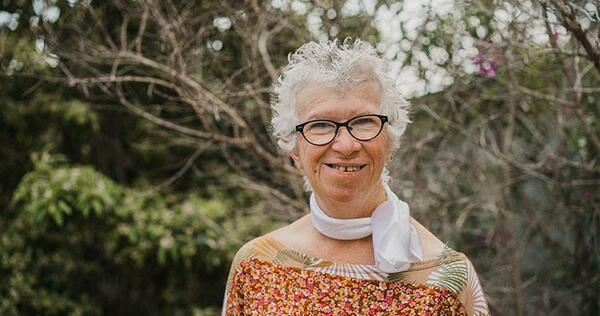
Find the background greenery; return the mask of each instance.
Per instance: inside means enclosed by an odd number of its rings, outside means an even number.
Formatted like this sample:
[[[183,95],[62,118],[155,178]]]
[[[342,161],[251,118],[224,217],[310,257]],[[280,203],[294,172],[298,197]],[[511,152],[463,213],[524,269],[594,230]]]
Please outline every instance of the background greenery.
[[[475,263],[493,314],[594,315],[600,314],[600,175],[599,164],[600,64],[599,15],[592,1],[485,1],[369,1],[264,1],[1,1],[0,17],[0,315],[124,314],[218,315],[231,257],[244,242],[297,218],[307,209],[301,178],[276,147],[268,129],[270,86],[288,54],[310,39],[360,37],[375,44],[401,78],[403,69],[414,69],[414,80],[402,84],[413,105],[412,124],[391,166],[392,186],[411,206],[412,215],[452,247],[466,253]],[[425,4],[427,19],[416,25],[407,17],[416,4]],[[534,23],[546,36],[544,41],[528,33]],[[437,47],[446,51],[446,58],[434,62]],[[452,4],[445,14],[439,12],[448,2]]]

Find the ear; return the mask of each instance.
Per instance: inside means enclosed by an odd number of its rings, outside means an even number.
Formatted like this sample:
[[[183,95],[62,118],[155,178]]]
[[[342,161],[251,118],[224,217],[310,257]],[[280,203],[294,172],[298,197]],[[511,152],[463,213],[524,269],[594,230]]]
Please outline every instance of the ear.
[[[386,150],[385,148],[386,155],[386,159],[385,163],[386,165],[392,161],[394,157],[395,151],[395,150],[391,149],[394,147],[393,142],[390,137],[389,133],[386,130],[385,132],[387,132],[384,134],[386,138],[385,141]]]
[[[392,148],[392,146],[388,141],[386,147],[386,159],[385,164],[387,164],[393,160],[394,156],[394,151],[390,148]]]
[[[293,151],[288,153],[289,156],[294,166],[300,170],[301,171],[303,171],[303,167],[298,153],[297,150],[295,150]]]
[[[386,165],[390,163],[390,161],[391,163],[394,157],[393,153],[389,153],[387,156],[387,158],[385,163]]]

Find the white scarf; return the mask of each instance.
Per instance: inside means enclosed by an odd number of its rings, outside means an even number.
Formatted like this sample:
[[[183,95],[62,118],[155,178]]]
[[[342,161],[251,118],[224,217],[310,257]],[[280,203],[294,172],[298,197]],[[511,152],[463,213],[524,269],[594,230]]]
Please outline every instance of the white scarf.
[[[418,235],[415,229],[410,223],[409,206],[395,195],[388,186],[384,184],[387,200],[378,206],[370,217],[346,219],[331,218],[318,206],[314,192],[310,198],[311,221],[315,228],[324,235],[333,239],[346,240],[360,239],[372,235],[376,268],[380,271],[386,273],[400,272],[409,269],[412,262],[422,261],[422,251]]]

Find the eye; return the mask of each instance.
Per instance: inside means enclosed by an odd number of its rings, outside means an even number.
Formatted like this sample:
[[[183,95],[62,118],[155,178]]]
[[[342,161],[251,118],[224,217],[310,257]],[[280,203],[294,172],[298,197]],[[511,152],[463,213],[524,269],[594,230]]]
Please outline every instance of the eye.
[[[331,128],[331,123],[325,122],[315,122],[310,125],[310,128],[317,129],[322,129]]]
[[[356,119],[351,122],[351,125],[356,127],[369,126],[376,126],[379,124],[375,118],[373,117],[361,117]]]
[[[305,134],[314,135],[323,135],[328,134],[335,133],[336,128],[335,124],[332,123],[327,121],[316,121],[309,123],[305,128]]]

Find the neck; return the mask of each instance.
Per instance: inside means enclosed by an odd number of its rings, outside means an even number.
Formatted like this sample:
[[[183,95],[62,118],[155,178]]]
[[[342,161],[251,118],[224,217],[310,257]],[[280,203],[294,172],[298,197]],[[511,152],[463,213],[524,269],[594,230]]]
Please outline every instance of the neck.
[[[377,206],[385,201],[387,197],[382,182],[379,185],[369,192],[359,195],[347,201],[341,201],[329,198],[323,198],[315,193],[316,200],[320,208],[329,216],[333,218],[344,219],[367,217],[370,217]]]

